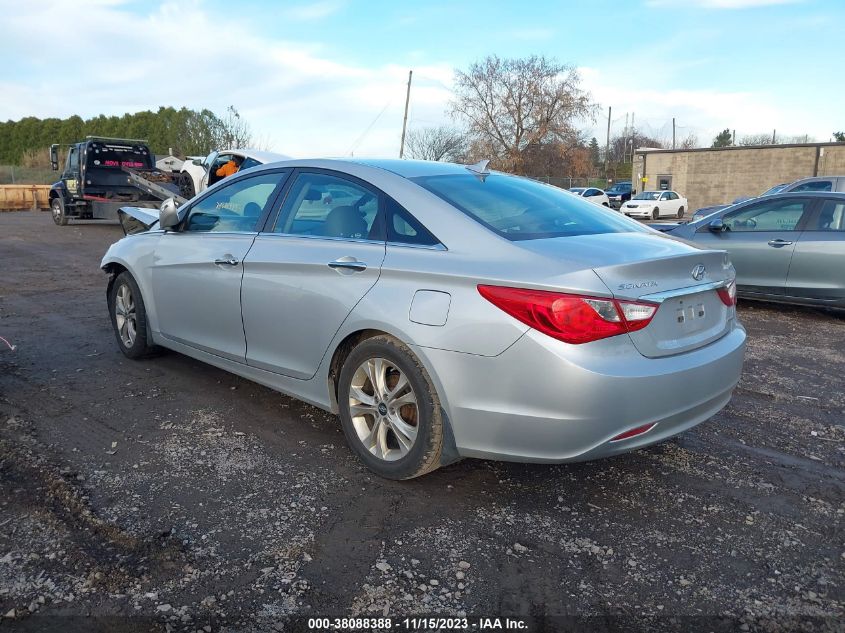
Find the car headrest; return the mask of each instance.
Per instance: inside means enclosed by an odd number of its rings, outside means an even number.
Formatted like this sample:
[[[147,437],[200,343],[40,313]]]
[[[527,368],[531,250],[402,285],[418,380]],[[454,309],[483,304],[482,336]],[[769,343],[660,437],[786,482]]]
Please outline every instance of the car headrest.
[[[324,235],[332,237],[345,237],[362,239],[367,237],[368,229],[367,223],[362,216],[360,211],[352,206],[345,205],[334,208],[326,217],[324,229]]]

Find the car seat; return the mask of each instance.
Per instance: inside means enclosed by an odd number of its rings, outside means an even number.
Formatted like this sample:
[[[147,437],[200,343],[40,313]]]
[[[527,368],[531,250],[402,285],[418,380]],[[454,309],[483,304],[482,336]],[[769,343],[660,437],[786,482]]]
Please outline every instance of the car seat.
[[[327,216],[325,221],[323,235],[331,237],[342,237],[363,239],[367,237],[368,228],[367,223],[362,216],[359,210],[351,206],[344,205],[334,208]]]

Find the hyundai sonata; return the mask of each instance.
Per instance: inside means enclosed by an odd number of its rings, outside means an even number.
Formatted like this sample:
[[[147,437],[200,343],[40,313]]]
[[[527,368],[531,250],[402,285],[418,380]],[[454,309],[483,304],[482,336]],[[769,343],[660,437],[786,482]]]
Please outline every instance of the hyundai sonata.
[[[122,215],[134,232],[110,247],[101,264],[109,274],[108,305],[118,345],[126,357],[141,358],[160,346],[186,354],[338,414],[350,447],[368,467],[383,477],[400,479],[418,476],[462,457],[557,463],[609,456],[664,440],[711,417],[728,403],[742,368],[746,334],[735,314],[734,269],[724,251],[703,249],[671,238],[550,185],[487,170],[484,162],[473,166],[394,160],[309,160],[262,165],[223,180],[180,208],[167,201],[158,215],[147,209],[124,209]]]

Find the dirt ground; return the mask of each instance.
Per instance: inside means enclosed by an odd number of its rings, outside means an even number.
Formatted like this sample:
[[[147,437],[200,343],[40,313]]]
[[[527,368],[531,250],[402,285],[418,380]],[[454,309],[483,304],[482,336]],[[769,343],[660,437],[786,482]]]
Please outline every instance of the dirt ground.
[[[842,630],[845,607],[845,317],[826,311],[741,302],[738,313],[750,334],[745,373],[730,405],[710,421],[669,442],[617,458],[575,465],[525,465],[466,460],[411,482],[389,482],[371,475],[350,453],[334,416],[176,353],[140,362],[128,361],[117,351],[105,305],[106,276],[97,268],[102,254],[122,234],[115,224],[55,226],[47,213],[0,213],[0,335],[18,347],[11,352],[0,341],[0,630],[289,630],[305,626],[299,616],[517,615],[531,618],[532,630],[587,626],[591,630]]]

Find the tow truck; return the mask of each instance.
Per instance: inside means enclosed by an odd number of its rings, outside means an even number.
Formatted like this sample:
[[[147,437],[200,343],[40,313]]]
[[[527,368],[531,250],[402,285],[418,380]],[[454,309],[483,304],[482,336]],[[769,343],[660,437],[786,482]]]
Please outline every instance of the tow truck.
[[[178,183],[174,181],[173,174],[156,168],[154,156],[151,152],[146,141],[134,139],[121,139],[93,136],[88,136],[85,140],[69,145],[67,156],[60,180],[52,185],[49,194],[52,217],[57,225],[67,225],[70,219],[100,219],[117,220],[120,207],[129,204],[136,207],[158,209],[162,201],[172,198],[177,206],[187,201],[179,192]],[[50,150],[51,167],[55,172],[59,170],[58,152],[60,145],[52,144]]]

